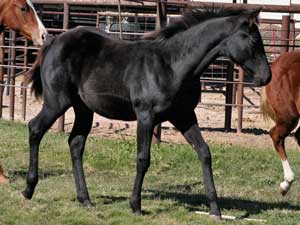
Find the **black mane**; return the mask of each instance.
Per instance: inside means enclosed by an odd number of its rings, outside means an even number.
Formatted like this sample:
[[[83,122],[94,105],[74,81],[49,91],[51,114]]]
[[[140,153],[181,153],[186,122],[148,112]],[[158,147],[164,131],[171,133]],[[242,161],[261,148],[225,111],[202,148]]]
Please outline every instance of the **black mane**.
[[[151,34],[145,36],[145,39],[160,40],[162,40],[167,39],[171,37],[175,34],[186,30],[192,27],[193,26],[208,20],[215,18],[240,15],[244,13],[249,12],[249,10],[245,9],[229,9],[210,7],[206,7],[204,8],[194,9],[190,9],[186,10],[183,14],[183,16],[176,20],[166,27],[158,31]]]

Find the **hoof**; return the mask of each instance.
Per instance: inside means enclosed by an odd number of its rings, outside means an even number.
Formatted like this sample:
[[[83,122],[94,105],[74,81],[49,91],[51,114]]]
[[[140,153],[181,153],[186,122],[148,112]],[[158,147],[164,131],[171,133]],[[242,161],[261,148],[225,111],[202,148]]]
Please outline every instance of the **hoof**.
[[[82,202],[82,205],[86,208],[95,208],[96,206],[96,204],[91,202],[90,200],[84,200],[86,201]]]
[[[221,215],[216,215],[210,214],[209,217],[214,220],[221,220],[221,218],[222,220]]]
[[[30,200],[32,197],[33,196],[27,193],[29,192],[25,191],[22,191],[21,193],[24,198]]]
[[[135,215],[142,215],[141,206],[140,201],[130,201],[130,206],[132,210]]]
[[[0,185],[2,185],[9,184],[9,180],[5,175],[1,175],[0,178]]]
[[[287,194],[288,190],[282,189],[280,186],[279,188],[280,193],[283,197],[284,196]]]
[[[279,190],[282,196],[285,196],[290,189],[292,182],[282,181],[284,182],[281,182],[279,186]]]

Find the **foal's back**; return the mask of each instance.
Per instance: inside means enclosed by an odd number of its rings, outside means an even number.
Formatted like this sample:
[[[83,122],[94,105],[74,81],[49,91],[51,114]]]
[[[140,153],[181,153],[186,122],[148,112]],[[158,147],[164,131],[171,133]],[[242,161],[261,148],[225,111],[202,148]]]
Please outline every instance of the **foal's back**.
[[[93,111],[101,115],[112,119],[129,120],[135,120],[136,118],[132,105],[133,97],[146,95],[149,100],[158,96],[163,96],[162,89],[166,94],[170,86],[171,72],[166,73],[168,68],[164,67],[166,57],[162,57],[160,49],[149,41],[142,41],[130,42],[122,41],[110,38],[104,33],[99,31],[94,28],[81,27],[69,31],[57,37],[50,43],[42,65],[44,85],[53,87],[53,93],[57,92],[56,87],[65,92],[65,97],[73,93],[79,94],[84,103]]]
[[[299,93],[300,89],[300,52],[295,51],[283,54],[273,63],[272,68],[272,79],[270,83],[266,87],[266,91],[268,100],[275,112],[277,120],[280,122],[280,120],[292,120],[298,118],[300,110],[300,97]]]

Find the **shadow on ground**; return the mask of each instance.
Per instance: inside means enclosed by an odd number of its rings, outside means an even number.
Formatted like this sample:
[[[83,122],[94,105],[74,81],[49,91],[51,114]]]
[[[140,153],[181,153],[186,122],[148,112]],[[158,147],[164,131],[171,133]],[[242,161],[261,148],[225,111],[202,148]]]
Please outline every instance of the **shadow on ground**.
[[[218,199],[221,210],[235,210],[242,211],[246,212],[243,217],[260,214],[264,211],[273,210],[287,210],[300,211],[300,205],[293,204],[284,201],[280,202],[267,202],[247,199],[226,197],[222,197]],[[153,189],[145,189],[142,194],[142,200],[151,200],[155,199],[164,200],[174,200],[178,204],[184,206],[188,211],[194,212],[203,209],[203,205],[206,205],[207,209],[209,207],[206,196],[201,194],[192,194],[180,192],[164,191]],[[95,198],[100,199],[106,204],[112,204],[118,202],[129,201],[129,197],[121,196],[116,197],[114,196],[102,196],[102,195]],[[162,208],[155,211],[155,213],[163,213],[173,209],[164,209]],[[180,184],[179,190],[183,189]],[[175,187],[173,186],[168,189],[174,189]],[[187,190],[189,188],[184,188]]]
[[[263,135],[269,134],[269,131],[263,129],[253,128],[245,128],[247,129],[242,129],[242,133],[246,134]],[[199,128],[203,131],[210,132],[220,132],[233,133],[237,133],[237,129],[233,129],[227,130],[224,128],[217,128],[205,127],[201,127]]]
[[[60,176],[65,175],[72,175],[72,173],[71,171],[69,172],[65,170],[61,170],[47,171],[43,171],[39,170],[39,178],[40,180],[49,178],[50,177]],[[24,170],[14,170],[8,171],[8,175],[11,182],[19,178],[26,179],[28,170],[26,169],[22,169]]]

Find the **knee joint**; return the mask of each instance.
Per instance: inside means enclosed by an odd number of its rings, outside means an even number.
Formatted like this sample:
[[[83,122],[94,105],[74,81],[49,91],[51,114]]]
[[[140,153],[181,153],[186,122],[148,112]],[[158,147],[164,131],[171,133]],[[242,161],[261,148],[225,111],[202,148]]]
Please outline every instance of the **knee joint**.
[[[137,162],[137,170],[140,172],[146,172],[150,166],[150,159],[138,159]]]

